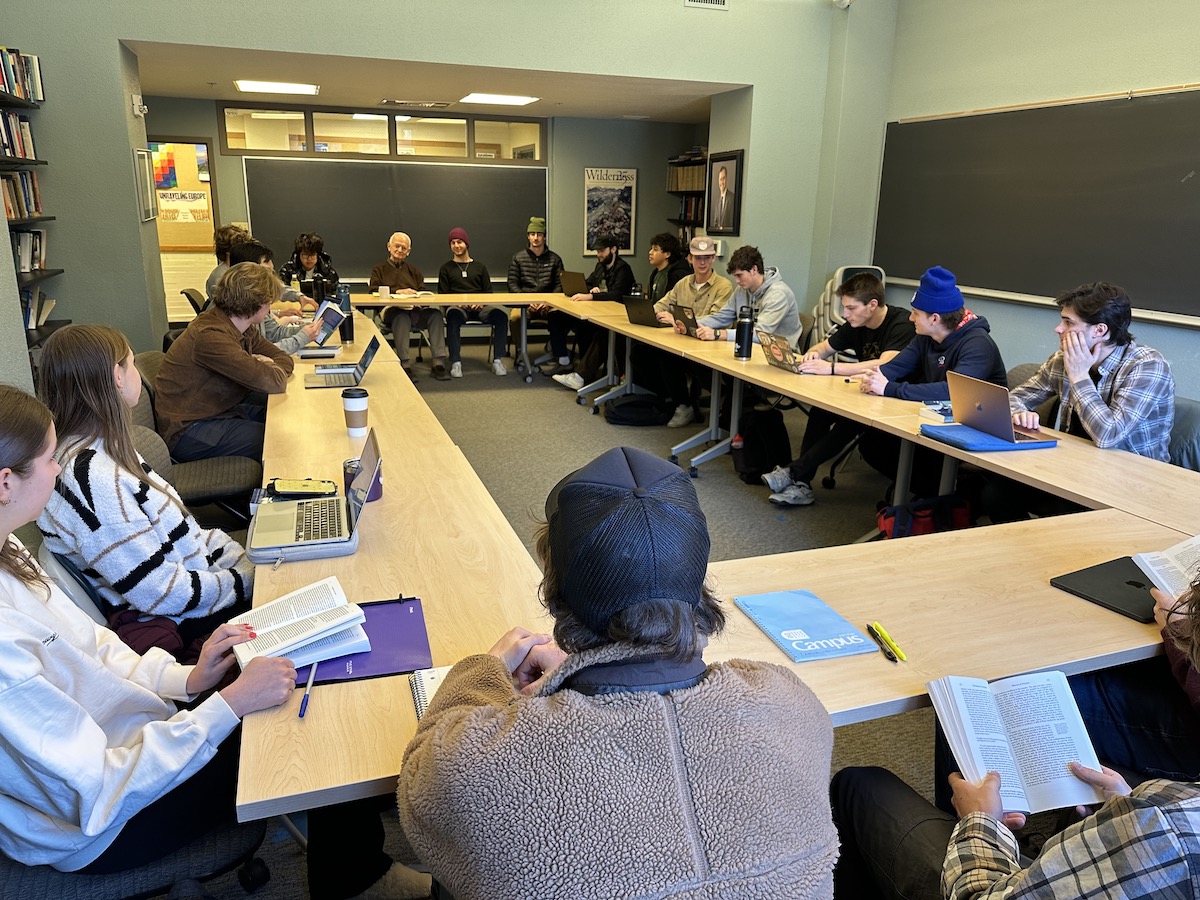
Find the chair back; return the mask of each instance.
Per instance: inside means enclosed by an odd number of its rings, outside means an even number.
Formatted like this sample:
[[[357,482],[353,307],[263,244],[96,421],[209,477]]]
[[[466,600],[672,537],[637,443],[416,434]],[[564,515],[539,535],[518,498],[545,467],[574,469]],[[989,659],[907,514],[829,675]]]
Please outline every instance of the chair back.
[[[101,626],[107,624],[104,612],[109,606],[86,576],[67,557],[51,552],[44,542],[39,548],[37,556],[42,567],[68,597],[86,614]]]
[[[155,430],[156,423],[152,388],[142,376],[142,389],[138,402],[131,410],[132,424]]]
[[[151,350],[136,354],[134,358],[135,365],[141,374],[144,380],[150,387],[153,392],[157,376],[165,358],[165,353],[161,351]]]
[[[1169,445],[1170,463],[1196,471],[1200,471],[1200,401],[1177,396],[1174,399],[1174,419],[1171,431]]]
[[[133,429],[133,439],[134,447],[150,467],[174,487],[173,465],[167,446],[161,437],[154,429],[139,425],[135,425]]]
[[[181,289],[180,293],[186,297],[196,314],[201,313],[206,305],[206,299],[204,295],[200,290],[191,288]]]

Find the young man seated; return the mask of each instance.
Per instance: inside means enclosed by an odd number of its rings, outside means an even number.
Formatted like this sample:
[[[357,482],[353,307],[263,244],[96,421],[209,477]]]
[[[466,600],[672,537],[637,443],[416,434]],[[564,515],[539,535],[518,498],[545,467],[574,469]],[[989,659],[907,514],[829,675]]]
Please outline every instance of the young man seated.
[[[282,285],[273,269],[247,262],[232,266],[219,281],[213,305],[197,316],[170,348],[155,381],[158,428],[174,458],[182,461],[232,455],[261,459],[265,432],[265,394],[282,393],[294,366],[293,358],[270,343],[257,328],[282,294]]]
[[[909,315],[902,308],[886,306],[885,284],[871,273],[863,272],[849,278],[836,289],[845,323],[805,354],[801,370],[807,375],[856,375],[888,362],[913,340],[915,332]],[[799,457],[787,466],[778,466],[761,478],[771,491],[770,503],[785,506],[807,506],[816,500],[811,485],[820,465],[831,459],[865,430],[866,426],[814,406],[810,410]],[[856,362],[837,362],[837,353],[854,353]]]

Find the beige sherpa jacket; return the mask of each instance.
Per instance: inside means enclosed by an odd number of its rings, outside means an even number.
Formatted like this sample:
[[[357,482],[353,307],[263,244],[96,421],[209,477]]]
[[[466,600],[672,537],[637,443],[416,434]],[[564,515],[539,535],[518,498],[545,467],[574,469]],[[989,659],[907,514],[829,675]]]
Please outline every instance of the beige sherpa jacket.
[[[566,678],[585,667],[631,655],[629,647],[610,646],[569,656],[536,697],[516,697],[504,664],[490,655],[471,656],[455,666],[437,693],[406,752],[398,790],[399,817],[415,850],[437,879],[459,900],[626,898],[727,898],[776,900],[830,898],[838,844],[827,797],[833,730],[817,697],[792,673],[777,665],[739,660],[710,666],[697,686],[668,693],[634,692],[590,696],[560,687]]]

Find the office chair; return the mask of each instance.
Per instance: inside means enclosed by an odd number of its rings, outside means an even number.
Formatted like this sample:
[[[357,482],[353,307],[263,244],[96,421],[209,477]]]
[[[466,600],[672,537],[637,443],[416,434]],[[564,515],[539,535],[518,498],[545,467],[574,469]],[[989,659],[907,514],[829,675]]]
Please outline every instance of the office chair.
[[[187,298],[194,311],[197,315],[201,313],[207,305],[207,300],[202,292],[197,289],[190,288],[180,290],[181,294]]]
[[[106,625],[108,615],[113,609],[99,593],[95,586],[71,560],[65,556],[51,551],[43,541],[37,552],[38,561],[46,572],[66,595],[86,614],[99,625]]]

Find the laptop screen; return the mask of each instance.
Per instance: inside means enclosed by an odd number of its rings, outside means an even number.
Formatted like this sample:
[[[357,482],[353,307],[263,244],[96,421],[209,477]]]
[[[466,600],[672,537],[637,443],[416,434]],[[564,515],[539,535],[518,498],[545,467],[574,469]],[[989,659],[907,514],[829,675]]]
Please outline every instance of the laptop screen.
[[[380,345],[377,337],[373,337],[356,366],[357,381],[361,383],[367,369],[378,350]]]
[[[371,427],[361,453],[358,473],[353,480],[347,494],[347,502],[350,528],[352,534],[356,526],[367,497],[381,476],[381,459],[375,431]]]

